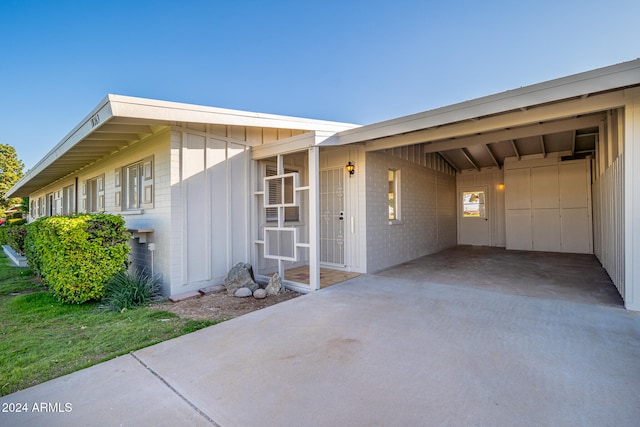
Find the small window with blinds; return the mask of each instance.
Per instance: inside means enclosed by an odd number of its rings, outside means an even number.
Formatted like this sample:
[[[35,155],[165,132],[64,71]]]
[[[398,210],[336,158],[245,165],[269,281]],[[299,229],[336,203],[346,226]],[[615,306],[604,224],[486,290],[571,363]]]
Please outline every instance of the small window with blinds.
[[[285,169],[285,175],[280,178],[269,179],[267,178],[277,176],[277,166],[267,165],[266,168],[265,191],[265,200],[266,222],[278,222],[278,206],[285,205],[284,210],[284,222],[298,222],[300,219],[300,211],[299,206],[285,206],[295,204],[295,175],[299,171],[291,169]]]

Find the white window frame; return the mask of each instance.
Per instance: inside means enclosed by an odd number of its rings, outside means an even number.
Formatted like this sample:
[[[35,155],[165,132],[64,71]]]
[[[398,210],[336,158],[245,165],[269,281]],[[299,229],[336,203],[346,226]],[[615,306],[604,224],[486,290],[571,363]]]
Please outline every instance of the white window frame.
[[[105,208],[105,175],[103,174],[88,179],[83,182],[83,210],[88,213],[104,212]]]
[[[75,185],[71,184],[71,185],[63,187],[62,192],[61,204],[62,206],[61,210],[62,215],[72,215],[75,211]]]
[[[401,223],[401,177],[401,173],[400,169],[388,169],[387,177],[387,181],[389,184],[388,197],[389,211],[388,216],[389,224],[396,224]],[[392,172],[394,177],[393,184],[391,184],[392,181],[389,180],[389,176]],[[393,214],[390,212],[393,207]],[[391,200],[393,200],[393,206],[391,201]]]
[[[115,209],[125,211],[139,211],[145,209],[152,209],[154,206],[154,158],[151,156],[127,165],[115,171],[115,190],[114,194],[115,202]],[[134,170],[136,175],[131,177]]]

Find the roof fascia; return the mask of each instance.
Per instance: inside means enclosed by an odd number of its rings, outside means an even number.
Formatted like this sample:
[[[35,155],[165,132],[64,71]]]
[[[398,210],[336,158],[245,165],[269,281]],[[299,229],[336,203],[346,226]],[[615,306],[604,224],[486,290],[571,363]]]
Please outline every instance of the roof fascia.
[[[279,141],[252,147],[252,160],[258,160],[284,154],[305,150],[310,147],[322,145],[334,145],[337,141],[336,132],[318,131],[312,131],[304,134],[280,140]]]
[[[24,185],[54,163],[59,157],[72,148],[95,130],[113,118],[141,119],[169,125],[174,122],[213,124],[273,128],[307,130],[333,133],[358,126],[354,124],[308,119],[219,108],[109,94],[70,132],[46,155],[15,184],[7,193],[7,198],[18,192]]]
[[[310,119],[288,116],[268,114],[180,103],[142,98],[131,97],[119,95],[109,95],[115,117],[121,117],[160,120],[172,122],[179,122],[213,124],[238,126],[261,127],[288,129],[328,131],[338,132],[360,126],[355,124]]]
[[[423,112],[340,132],[338,136],[341,145],[386,137],[473,119],[484,116],[498,114],[515,110],[525,110],[532,106],[561,101],[562,100],[629,86],[640,83],[640,59],[631,61],[532,85]]]
[[[104,124],[113,116],[111,106],[109,100],[109,96],[107,96],[72,130],[47,154],[33,167],[5,194],[7,198],[13,197],[13,194],[19,192],[23,185],[39,174],[53,163],[57,159],[97,128]]]

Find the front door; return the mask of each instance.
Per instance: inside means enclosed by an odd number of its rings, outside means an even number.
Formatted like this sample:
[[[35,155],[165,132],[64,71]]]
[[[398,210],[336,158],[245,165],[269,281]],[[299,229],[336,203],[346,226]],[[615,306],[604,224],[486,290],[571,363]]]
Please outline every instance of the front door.
[[[462,245],[467,245],[490,246],[490,236],[489,219],[490,209],[488,208],[487,197],[488,195],[486,187],[481,186],[477,187],[466,187],[461,189],[459,193],[459,216],[458,243]]]
[[[344,209],[344,167],[338,168],[320,170],[320,263],[336,266],[345,266],[344,235],[344,220],[345,216]]]

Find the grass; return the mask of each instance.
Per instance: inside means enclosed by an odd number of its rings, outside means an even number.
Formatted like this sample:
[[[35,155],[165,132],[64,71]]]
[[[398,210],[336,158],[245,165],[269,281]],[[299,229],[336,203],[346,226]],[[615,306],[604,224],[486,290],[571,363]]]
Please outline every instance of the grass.
[[[171,313],[142,307],[121,312],[114,312],[98,304],[68,305],[58,301],[34,279],[30,270],[11,266],[4,255],[0,255],[0,396],[8,394],[165,340],[179,336],[215,324],[210,321],[196,321],[180,318]]]

